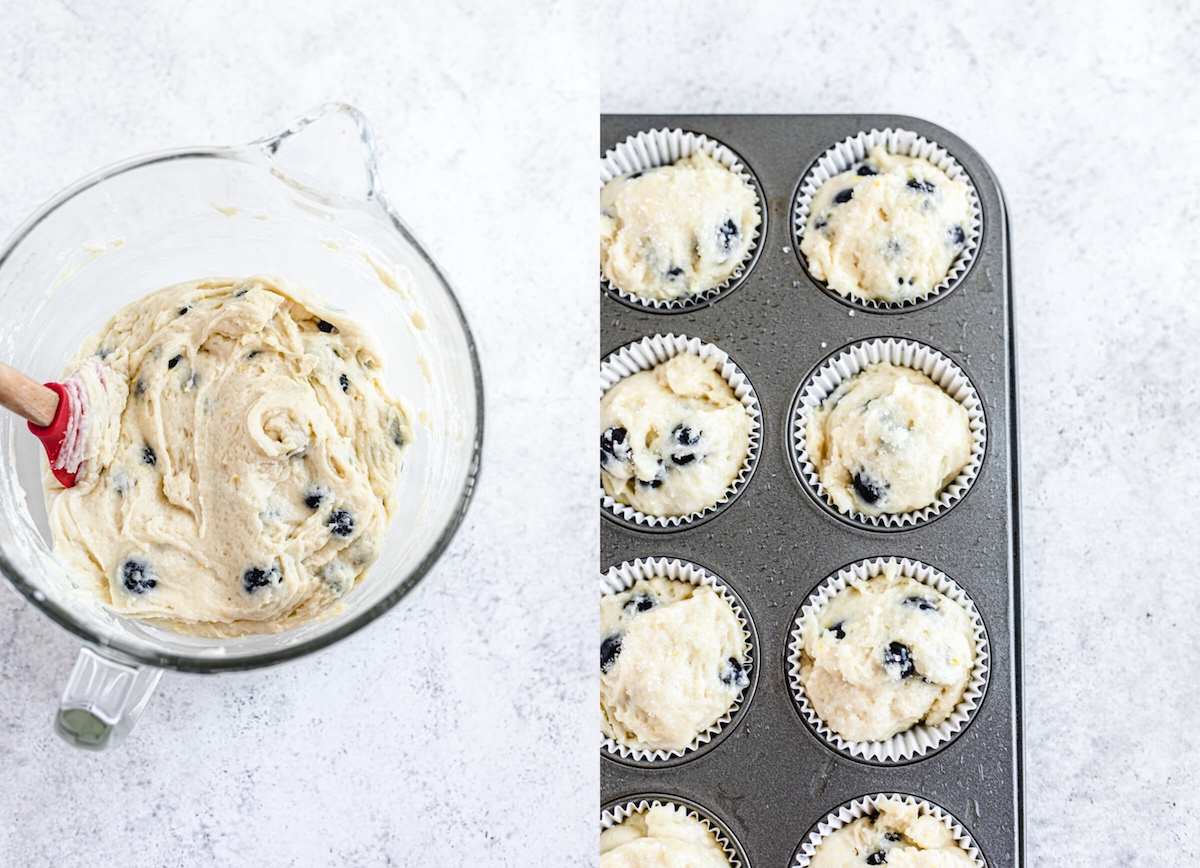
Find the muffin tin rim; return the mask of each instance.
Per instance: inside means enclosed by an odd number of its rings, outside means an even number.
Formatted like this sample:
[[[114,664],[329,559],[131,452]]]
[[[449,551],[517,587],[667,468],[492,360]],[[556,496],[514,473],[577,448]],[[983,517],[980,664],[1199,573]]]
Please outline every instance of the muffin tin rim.
[[[794,185],[787,209],[788,233],[793,253],[807,279],[819,292],[854,310],[875,314],[904,314],[923,309],[948,296],[964,284],[974,268],[988,228],[981,196],[972,174],[950,149],[935,140],[904,126],[894,127],[889,126],[881,130],[875,128],[869,131],[861,128],[858,133],[847,136],[819,153],[808,163]],[[862,136],[880,135],[885,136],[889,134],[910,134],[945,152],[952,163],[957,166],[966,180],[973,232],[963,252],[952,261],[950,271],[930,292],[919,298],[897,302],[887,302],[844,295],[829,287],[826,281],[817,279],[810,271],[807,260],[800,248],[804,232],[801,222],[800,208],[803,188],[815,171],[821,160],[841,146],[846,145]],[[951,278],[950,274],[965,258],[966,262],[960,273]]]
[[[715,518],[731,506],[749,486],[753,478],[763,451],[766,434],[765,412],[757,390],[742,366],[738,364],[726,350],[715,343],[693,336],[659,331],[627,342],[601,356],[601,369],[614,357],[635,346],[659,339],[684,342],[683,347],[649,368],[641,368],[637,372],[650,371],[667,360],[685,352],[692,352],[690,344],[697,341],[697,349],[707,346],[724,357],[724,362],[732,366],[735,373],[740,374],[748,389],[749,405],[743,397],[738,399],[751,418],[752,425],[748,441],[747,456],[733,481],[717,502],[696,512],[680,516],[657,516],[642,512],[609,496],[600,485],[601,515],[608,520],[634,531],[655,534],[667,534],[696,527]],[[631,374],[627,374],[602,390],[601,401],[608,391]],[[626,509],[633,514],[628,517],[620,514]],[[728,384],[729,378],[718,372]]]
[[[815,739],[837,755],[862,765],[875,768],[892,768],[912,765],[934,757],[955,743],[971,726],[979,716],[989,693],[992,654],[991,639],[983,614],[965,586],[940,568],[915,557],[882,554],[858,558],[832,571],[811,587],[799,604],[786,626],[786,639],[782,653],[784,678],[787,693],[793,709],[805,728]],[[828,737],[816,730],[803,711],[794,686],[793,658],[799,654],[792,647],[798,643],[797,635],[801,629],[798,623],[815,593],[824,585],[834,580],[843,572],[859,566],[887,560],[907,561],[916,566],[924,566],[939,574],[960,590],[969,602],[982,629],[982,642],[976,644],[973,626],[971,639],[985,658],[982,666],[983,676],[978,698],[963,724],[947,739],[927,750],[901,759],[890,760],[863,757],[855,754],[847,747],[839,747]],[[848,745],[861,743],[842,738]],[[839,736],[830,729],[831,735]]]
[[[752,868],[743,844],[734,834],[725,820],[712,810],[691,799],[668,794],[660,791],[639,792],[602,802],[600,807],[601,831],[618,824],[623,820],[603,826],[606,813],[611,816],[616,810],[628,810],[630,806],[637,806],[635,810],[629,811],[628,817],[635,813],[642,813],[657,805],[683,807],[703,823],[707,824],[728,857],[733,856],[729,859],[731,868]],[[726,838],[726,843],[722,845],[721,837]]]
[[[878,335],[854,339],[830,352],[809,369],[793,392],[784,420],[784,446],[787,462],[798,485],[821,511],[845,524],[870,532],[897,533],[923,528],[946,516],[968,498],[984,468],[991,451],[988,418],[982,395],[966,367],[951,354],[926,341],[892,335]],[[940,355],[962,374],[979,404],[982,446],[975,472],[970,475],[963,490],[949,506],[941,506],[938,500],[922,508],[904,513],[873,516],[855,511],[848,514],[840,511],[829,497],[820,494],[806,478],[798,447],[802,439],[798,422],[803,394],[819,372],[841,355],[863,346],[889,342],[909,344],[924,348]],[[936,506],[940,506],[931,516],[919,516],[907,523],[900,517],[891,522],[888,517],[915,515]],[[970,460],[951,484],[961,478],[971,464]]]
[[[933,757],[934,766],[920,768],[922,779],[905,783],[915,767],[906,764],[891,774],[904,790],[923,789],[926,774],[935,785],[932,797],[957,805],[977,826],[989,848],[1014,860],[1024,860],[1023,754],[1020,631],[1021,568],[1020,503],[1018,433],[1017,380],[1011,240],[1002,185],[986,159],[963,137],[927,119],[885,111],[859,115],[847,112],[755,114],[734,110],[717,113],[601,113],[602,148],[638,130],[666,125],[711,128],[738,139],[772,188],[790,186],[799,168],[784,153],[795,142],[811,142],[811,152],[823,153],[824,142],[835,142],[863,127],[912,129],[950,149],[978,187],[984,223],[974,264],[962,278],[964,292],[955,295],[950,308],[931,311],[912,304],[894,312],[863,308],[866,312],[916,313],[917,331],[929,347],[957,347],[953,353],[938,350],[962,370],[983,400],[984,412],[992,431],[985,462],[1004,461],[979,477],[974,504],[960,517],[968,527],[981,518],[983,505],[995,510],[996,520],[986,538],[998,537],[995,549],[984,560],[987,582],[972,581],[973,597],[991,614],[994,648],[989,694],[1000,691],[991,703],[992,711],[976,722],[975,738],[960,741],[953,753]],[[770,289],[769,296],[792,308],[810,304],[813,315],[832,330],[830,343],[853,345],[860,329],[870,332],[895,329],[894,323],[873,327],[866,321],[839,326],[836,319],[845,317],[848,305],[823,307],[821,301],[804,301],[830,295],[808,282],[786,294],[782,285]],[[793,710],[780,719],[781,707],[759,705],[759,712],[772,722],[773,734],[764,739],[761,727],[757,727],[752,743],[763,750],[794,749],[812,751],[792,721]],[[971,787],[955,778],[958,758],[979,756],[981,748],[994,749],[1003,776],[999,789]],[[790,817],[781,828],[800,829],[805,816],[819,810],[816,800],[804,799],[783,813],[754,795],[753,778],[740,773],[734,793],[745,795],[771,818]],[[918,537],[923,552],[944,564],[966,574],[957,557],[946,559],[961,526],[957,518],[952,525],[934,525]],[[668,775],[693,793],[712,795],[715,782],[708,768],[727,768],[719,750],[707,765],[689,766]],[[862,766],[847,779],[835,776],[826,795],[838,800],[881,789],[878,773]],[[829,530],[815,514],[796,514],[806,535],[819,540],[831,532],[854,552],[871,528],[843,521],[848,535]],[[777,864],[785,864],[792,843],[783,835],[739,827],[747,841]],[[602,548],[607,560],[617,560],[645,544],[637,529],[626,532],[602,527]],[[638,330],[655,328],[653,320],[643,324],[608,307],[601,334],[615,342],[636,338]],[[776,247],[763,255],[753,288],[765,289],[762,268],[777,267],[794,274],[801,260],[776,240]],[[643,782],[637,775],[612,766],[602,770],[603,794],[631,792]],[[696,331],[732,332],[732,336],[753,343],[753,334],[730,324],[730,312],[704,313],[702,308],[696,316],[706,323],[716,316],[726,327],[688,326]],[[709,542],[725,524],[689,541],[688,550],[724,564],[716,552],[727,547]],[[994,322],[993,331],[968,338],[943,325],[969,315],[972,321]],[[755,600],[776,600],[771,584],[752,576],[746,590]],[[780,429],[783,455],[772,455],[768,463],[772,484],[780,468],[773,462],[781,459],[790,465],[787,421]],[[779,633],[787,620],[764,610],[758,613],[769,633]],[[763,318],[744,294],[731,302],[740,312],[745,302],[756,326]],[[796,507],[782,492],[770,498],[786,515]],[[803,753],[808,762],[850,769],[854,766]],[[781,400],[763,393],[766,415],[772,418],[777,400],[781,409],[789,407]],[[771,200],[781,211],[772,215],[776,231],[791,199]],[[740,532],[750,529],[744,516],[734,507],[731,524]],[[727,743],[726,750],[742,756],[741,738]],[[972,794],[984,806],[982,815],[969,807]],[[755,348],[740,350],[757,367]],[[763,546],[746,540],[755,553]],[[959,354],[970,360],[970,369],[959,360]],[[787,323],[800,322],[793,312]],[[776,383],[782,393],[789,383]],[[766,380],[759,386],[774,390]],[[995,356],[986,355],[993,344]]]
[[[663,759],[624,757],[607,747],[607,737],[601,740],[601,757],[631,768],[644,769],[673,768],[705,755],[719,746],[741,723],[755,697],[763,664],[761,645],[753,618],[743,598],[728,580],[708,567],[692,559],[673,555],[648,555],[642,557],[624,560],[601,572],[602,577],[621,567],[640,563],[644,566],[656,562],[677,562],[682,566],[690,566],[699,570],[730,595],[740,612],[735,610],[735,616],[744,621],[743,632],[746,636],[747,656],[750,663],[750,682],[731,707],[736,707],[727,722],[707,740],[694,747],[689,745],[677,756],[673,750]]]
[[[711,307],[731,294],[743,285],[758,262],[765,247],[770,223],[768,202],[765,189],[756,173],[740,152],[714,136],[688,128],[682,124],[639,131],[630,135],[607,150],[600,158],[602,164],[620,148],[639,136],[658,133],[691,135],[701,142],[706,140],[714,143],[714,149],[724,149],[732,155],[736,165],[740,165],[756,195],[760,222],[748,254],[725,282],[707,291],[677,299],[663,300],[644,298],[615,286],[600,272],[600,287],[603,294],[631,309],[658,315],[670,315],[691,312]]]

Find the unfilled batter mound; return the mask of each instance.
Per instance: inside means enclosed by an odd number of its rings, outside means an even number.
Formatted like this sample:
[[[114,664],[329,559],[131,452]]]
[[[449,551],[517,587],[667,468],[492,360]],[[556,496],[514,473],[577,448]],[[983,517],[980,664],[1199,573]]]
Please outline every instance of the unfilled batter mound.
[[[814,194],[800,247],[812,275],[843,296],[887,302],[901,302],[926,296],[946,278],[957,256],[965,249],[971,213],[967,185],[961,180],[953,180],[927,160],[889,153],[880,145],[870,150],[866,159],[824,182]]]
[[[684,352],[648,370],[625,377],[610,388],[601,400],[601,479],[605,494],[648,515],[663,516],[689,515],[716,504],[733,485],[748,454],[753,418],[725,379],[715,370],[716,360]]]
[[[876,813],[864,816],[836,830],[823,839],[810,863],[811,868],[851,868],[855,866],[907,866],[911,868],[969,868],[977,863],[959,846],[947,824],[932,815],[921,815],[918,805],[908,804],[896,797],[879,801]]]
[[[682,750],[724,715],[750,683],[746,669],[748,649],[743,630],[730,604],[712,587],[658,577],[636,582],[628,591],[601,596],[601,728],[604,735],[626,746],[646,750]]]
[[[96,592],[111,609],[182,633],[216,637],[284,631],[324,614],[351,589],[380,553],[411,428],[401,404],[386,393],[381,380],[381,355],[371,332],[282,277],[256,277],[243,280],[209,279],[164,288],[121,309],[100,333],[85,342],[67,370],[102,368],[104,392],[89,403],[110,408],[90,429],[87,458],[74,488],[62,489],[47,475],[47,499],[56,551],[76,576],[92,578]]]
[[[714,835],[697,820],[689,816],[684,808],[658,805],[626,818],[623,822],[602,831],[600,837],[600,868],[729,868],[730,862]]]
[[[883,741],[922,722],[936,727],[946,720],[964,695],[974,664],[973,619],[961,605],[930,586],[900,574],[899,566],[893,562],[886,565],[882,574],[868,580],[854,580],[834,597],[824,609],[807,617],[802,626],[801,683],[814,710],[829,728],[851,742]]]
[[[602,273],[616,287],[643,298],[659,300],[681,299],[711,290],[725,283],[748,255],[761,222],[756,191],[746,181],[701,150],[670,165],[615,177],[600,190],[600,252]]]
[[[839,385],[811,415],[806,426],[805,443],[808,455],[828,496],[842,513],[899,514],[924,508],[935,502],[943,489],[958,476],[970,459],[973,439],[967,410],[922,372],[885,362],[871,365]]]

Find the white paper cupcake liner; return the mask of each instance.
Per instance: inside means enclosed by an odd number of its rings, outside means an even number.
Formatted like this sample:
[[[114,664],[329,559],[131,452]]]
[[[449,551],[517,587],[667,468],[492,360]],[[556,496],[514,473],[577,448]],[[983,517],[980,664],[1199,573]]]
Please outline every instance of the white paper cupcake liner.
[[[611,738],[601,735],[601,747],[608,755],[641,765],[650,765],[684,757],[692,758],[715,746],[717,736],[733,726],[752,700],[757,682],[755,635],[749,616],[739,597],[718,577],[698,565],[677,559],[659,558],[644,558],[614,566],[601,576],[601,595],[625,592],[641,579],[662,577],[698,586],[709,585],[729,604],[739,622],[747,649],[744,669],[750,682],[725,714],[702,732],[685,748],[667,751],[663,749],[653,750],[629,747]]]
[[[812,200],[818,188],[827,180],[847,170],[855,163],[865,159],[872,148],[881,144],[888,153],[925,159],[943,171],[953,180],[962,180],[966,186],[970,210],[969,225],[965,227],[966,245],[953,262],[944,280],[922,296],[897,302],[892,302],[848,296],[829,290],[832,295],[848,303],[870,310],[902,310],[937,298],[959,284],[975,258],[982,232],[983,213],[978,193],[971,177],[946,149],[912,131],[888,128],[859,133],[830,148],[811,167],[798,188],[792,208],[794,247],[807,273],[808,265],[800,247],[807,226]],[[812,278],[824,287],[824,282]]]
[[[649,370],[681,353],[692,353],[703,359],[715,358],[719,361],[716,370],[728,383],[751,417],[751,429],[747,455],[739,472],[728,489],[716,503],[696,512],[681,516],[658,516],[646,514],[607,495],[601,485],[601,502],[604,513],[638,530],[659,529],[664,530],[675,529],[713,516],[734,500],[746,486],[756,466],[761,449],[762,431],[762,412],[756,392],[743,372],[724,351],[712,344],[683,335],[659,334],[631,343],[611,354],[602,362],[600,375],[601,397],[621,379],[638,372]]]
[[[979,706],[987,687],[989,672],[989,643],[984,623],[972,600],[958,584],[940,571],[915,560],[891,558],[875,558],[858,562],[827,578],[811,593],[793,622],[788,649],[788,676],[793,699],[807,723],[819,736],[840,752],[866,760],[884,763],[901,763],[924,756],[949,744],[969,723]],[[961,605],[971,617],[974,647],[974,661],[969,682],[963,696],[945,721],[936,727],[919,724],[884,741],[858,742],[846,740],[827,726],[809,702],[800,677],[804,624],[809,618],[818,618],[833,598],[853,581],[881,575],[885,566],[893,563],[897,564],[901,576],[914,579],[933,588]]]
[[[891,799],[910,805],[916,805],[921,816],[931,816],[942,822],[951,832],[957,843],[979,868],[987,868],[987,863],[969,832],[953,815],[933,803],[910,795],[895,793],[881,793],[874,795],[861,797],[845,804],[828,814],[805,839],[797,849],[790,864],[791,868],[808,868],[822,840],[835,831],[852,822],[877,811]]]
[[[705,292],[679,299],[663,300],[644,298],[615,286],[600,273],[601,288],[611,296],[630,306],[660,313],[673,313],[710,305],[736,288],[757,262],[761,249],[761,239],[765,237],[767,218],[763,189],[757,178],[735,151],[716,140],[703,135],[678,129],[663,128],[631,136],[606,153],[600,164],[600,188],[619,175],[669,165],[703,150],[748,183],[754,190],[758,200],[756,208],[760,221],[745,258],[725,282]]]
[[[806,487],[819,501],[841,518],[867,527],[879,529],[897,529],[915,526],[933,520],[961,501],[977,478],[986,450],[986,421],[981,400],[975,387],[962,369],[939,351],[918,342],[893,338],[877,338],[841,349],[825,360],[809,378],[798,394],[789,413],[791,447],[789,451],[794,467]],[[807,424],[812,414],[841,383],[864,370],[867,364],[887,362],[921,371],[967,410],[972,438],[971,453],[967,464],[955,479],[941,491],[933,503],[921,509],[903,513],[873,516],[855,511],[841,512],[828,495],[808,454],[806,443]]]
[[[676,797],[654,794],[649,794],[624,799],[603,808],[601,812],[600,829],[603,831],[622,822],[632,816],[659,806],[684,809],[687,816],[699,822],[713,835],[729,861],[731,868],[751,868],[740,844],[722,821],[707,809]]]

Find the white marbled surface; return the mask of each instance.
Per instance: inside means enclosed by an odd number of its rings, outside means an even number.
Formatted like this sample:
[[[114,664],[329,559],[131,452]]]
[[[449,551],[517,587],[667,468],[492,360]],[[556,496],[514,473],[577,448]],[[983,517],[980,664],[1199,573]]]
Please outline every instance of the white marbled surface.
[[[598,773],[594,739],[594,612],[590,590],[598,543],[593,488],[594,367],[597,354],[592,165],[596,134],[596,71],[581,17],[543,2],[505,11],[467,3],[397,6],[353,0],[290,3],[0,2],[0,236],[6,236],[42,202],[82,175],[118,159],[165,147],[243,142],[263,135],[329,98],[362,108],[374,127],[390,196],[457,287],[481,348],[488,397],[483,476],[465,525],[442,563],[399,608],[330,650],[273,669],[215,677],[167,675],[127,743],[104,756],[73,751],[50,732],[52,715],[77,643],[9,590],[0,590],[0,866],[26,868],[90,865],[169,866],[568,865],[594,855]]]
[[[1028,864],[1042,868],[1081,865],[1192,865],[1200,849],[1200,533],[1200,453],[1196,433],[1200,411],[1200,358],[1194,350],[1200,318],[1200,148],[1200,8],[1182,1],[1083,5],[1027,2],[926,7],[849,0],[807,15],[793,3],[737,9],[672,5],[662,16],[626,15],[627,27],[605,33],[604,56],[623,58],[604,67],[600,104],[606,112],[890,112],[924,117],[959,134],[987,158],[1005,188],[1012,226],[1021,394]]]

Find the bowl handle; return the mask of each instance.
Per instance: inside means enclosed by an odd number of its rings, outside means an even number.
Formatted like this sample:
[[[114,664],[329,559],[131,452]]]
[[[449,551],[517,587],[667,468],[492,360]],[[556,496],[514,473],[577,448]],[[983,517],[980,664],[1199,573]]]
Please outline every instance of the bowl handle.
[[[69,743],[78,748],[100,751],[113,747],[120,743],[137,722],[162,674],[162,669],[117,662],[84,646],[80,651],[61,698],[55,721],[55,731]]]

